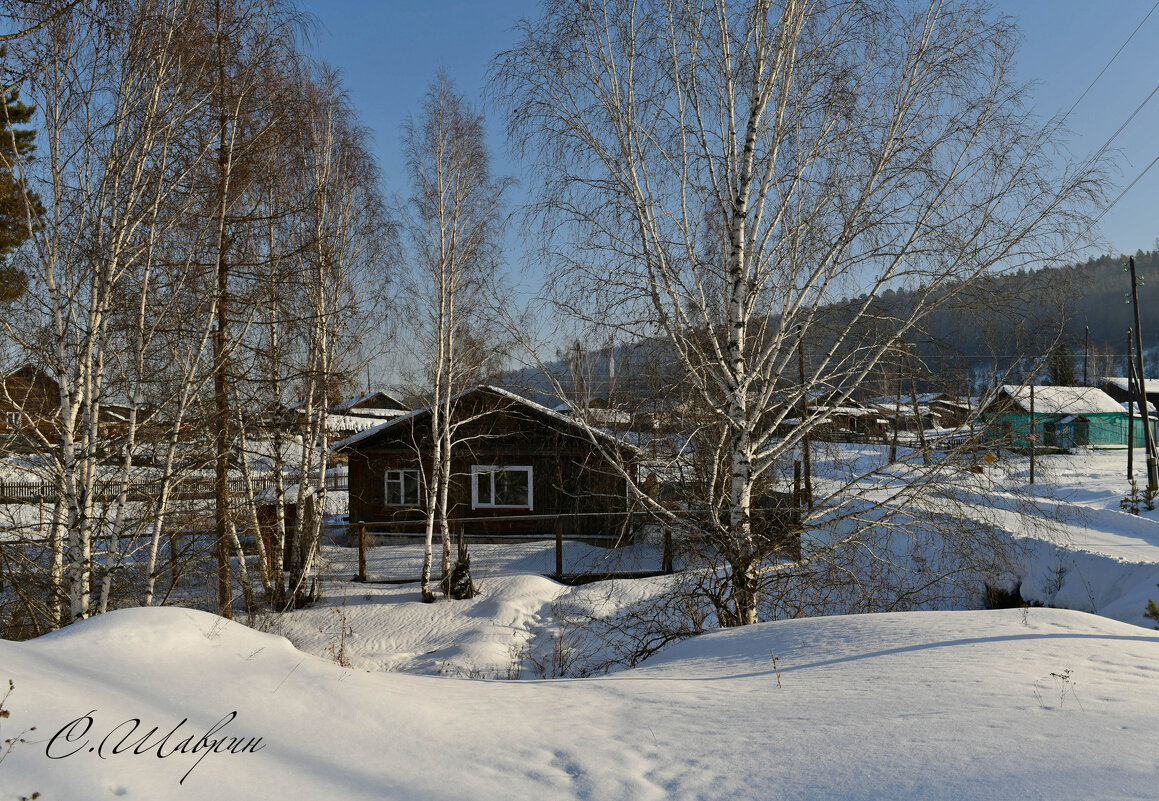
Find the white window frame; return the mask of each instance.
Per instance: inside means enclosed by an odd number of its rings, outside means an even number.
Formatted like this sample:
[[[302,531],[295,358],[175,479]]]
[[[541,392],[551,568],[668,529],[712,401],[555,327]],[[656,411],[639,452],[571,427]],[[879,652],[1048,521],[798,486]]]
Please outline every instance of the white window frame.
[[[473,465],[471,469],[471,500],[473,509],[525,509],[530,511],[534,509],[534,475],[533,466],[527,465]],[[528,496],[526,505],[511,505],[490,503],[481,501],[479,495],[479,475],[508,471],[521,471],[527,473]],[[494,485],[492,482],[492,497]]]
[[[422,506],[422,479],[420,471],[416,468],[395,468],[386,470],[384,476],[384,506],[395,508],[406,508]],[[414,476],[416,483],[416,495],[414,503],[407,503],[405,495],[405,476],[408,472]],[[399,484],[399,495],[403,502],[395,504],[387,501],[389,496],[388,487],[391,482],[391,474],[397,474],[397,478],[395,483]]]
[[[21,413],[17,411],[9,411],[5,413],[5,424],[8,429],[19,429],[23,427],[23,422]]]

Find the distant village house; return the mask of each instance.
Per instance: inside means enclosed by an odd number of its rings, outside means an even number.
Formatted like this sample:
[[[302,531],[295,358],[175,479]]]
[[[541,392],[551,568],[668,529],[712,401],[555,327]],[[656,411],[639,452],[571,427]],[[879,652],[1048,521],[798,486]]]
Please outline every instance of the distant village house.
[[[1031,427],[1031,403],[1029,386],[1001,386],[997,393],[980,411],[985,437],[988,441],[1024,447],[1032,441],[1042,447],[1069,450],[1076,446],[1117,447],[1127,445],[1127,410],[1103,390],[1091,387],[1041,386],[1034,388],[1034,419]]]

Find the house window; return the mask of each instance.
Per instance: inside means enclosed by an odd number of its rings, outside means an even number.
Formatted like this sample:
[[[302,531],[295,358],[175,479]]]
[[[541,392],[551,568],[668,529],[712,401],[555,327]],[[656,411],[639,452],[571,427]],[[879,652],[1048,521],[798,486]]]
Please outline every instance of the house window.
[[[419,490],[420,484],[419,471],[415,469],[401,469],[397,470],[387,470],[385,474],[385,506],[419,506]]]
[[[510,466],[476,465],[472,467],[472,508],[504,508],[533,509],[533,470],[531,466]]]
[[[5,421],[7,429],[12,430],[21,428],[21,414],[18,412],[14,412],[10,411],[5,413]]]

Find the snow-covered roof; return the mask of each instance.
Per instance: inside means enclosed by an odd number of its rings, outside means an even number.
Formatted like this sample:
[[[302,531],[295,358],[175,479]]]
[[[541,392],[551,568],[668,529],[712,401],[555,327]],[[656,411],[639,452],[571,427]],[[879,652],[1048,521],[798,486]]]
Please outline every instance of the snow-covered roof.
[[[1035,414],[1053,414],[1068,415],[1125,413],[1123,407],[1101,389],[1089,387],[1057,386],[1035,386],[1034,391]],[[1030,387],[1009,385],[1003,385],[1000,389],[1000,394],[1006,395],[1022,410],[1030,412]]]
[[[502,388],[491,385],[481,384],[459,393],[451,398],[452,403],[473,392],[486,391],[523,406],[533,412],[542,415],[573,428],[577,428],[605,440],[630,449],[635,447],[606,431],[586,425],[571,416],[561,413]],[[334,450],[341,450],[429,411],[430,407],[425,407],[404,414],[348,437],[334,444]]]
[[[339,413],[351,411],[354,407],[371,400],[380,397],[387,402],[396,406],[400,409],[405,409],[405,405],[389,394],[381,391],[374,392],[347,399],[337,404],[333,408],[334,411]],[[362,414],[379,411],[389,411],[394,412],[398,410],[364,409],[358,409],[357,413]]]
[[[817,410],[828,414],[843,414],[857,416],[877,413],[873,410],[857,406],[827,406],[821,405],[816,407]]]
[[[927,404],[936,400],[954,403],[958,402],[950,398],[944,392],[927,392],[923,393],[917,393],[916,398],[919,404]],[[897,402],[896,395],[882,396],[873,399],[868,403],[873,406],[892,406]],[[902,399],[903,403],[912,403],[912,396],[908,393],[903,393]]]
[[[1129,391],[1129,383],[1127,377],[1108,377],[1104,379],[1106,384],[1111,385],[1125,392]],[[1159,379],[1144,379],[1144,391],[1146,395],[1159,394]]]
[[[326,419],[327,429],[331,431],[347,431],[358,432],[372,428],[380,424],[380,418],[356,415],[327,414]]]
[[[399,416],[407,413],[407,411],[402,409],[390,409],[365,408],[350,410],[350,416],[356,416],[366,418],[374,418],[387,419]]]
[[[323,514],[328,515],[345,514],[348,507],[348,496],[346,490],[332,490],[328,489],[326,493],[326,500]],[[294,504],[298,502],[301,487],[297,479],[287,478],[283,488],[285,504]],[[277,497],[276,488],[271,486],[264,489],[255,495],[254,502],[259,505],[272,505],[276,503]],[[312,485],[306,488],[307,495],[316,497],[317,487]]]
[[[566,401],[550,408],[552,411],[574,418],[582,417],[599,425],[626,425],[631,423],[631,414],[623,409],[610,408],[590,407],[580,410],[571,403]]]
[[[940,397],[930,400],[931,404],[935,402],[948,406],[955,407],[964,410],[970,410],[976,407],[976,400],[967,399],[959,400],[947,397]]]
[[[897,405],[896,400],[892,400],[888,403],[874,404],[874,413],[887,413],[892,415],[909,416],[914,416],[914,409],[912,403],[904,400],[900,405]],[[921,414],[927,414],[931,413],[928,405],[919,402],[918,409]]]
[[[832,418],[824,415],[815,417],[808,418],[812,426],[822,426],[832,424]],[[782,419],[779,425],[786,427],[797,427],[801,425],[801,418],[797,417],[787,417]]]
[[[1135,416],[1140,416],[1138,403],[1132,402],[1122,402],[1121,404],[1122,408]],[[1148,401],[1145,407],[1149,416],[1152,417],[1159,416],[1156,407],[1152,402]]]
[[[940,415],[936,412],[931,411],[928,406],[921,406],[916,413],[913,409],[904,406],[897,410],[888,409],[883,411],[888,412],[893,418],[906,418],[929,417],[940,419]]]

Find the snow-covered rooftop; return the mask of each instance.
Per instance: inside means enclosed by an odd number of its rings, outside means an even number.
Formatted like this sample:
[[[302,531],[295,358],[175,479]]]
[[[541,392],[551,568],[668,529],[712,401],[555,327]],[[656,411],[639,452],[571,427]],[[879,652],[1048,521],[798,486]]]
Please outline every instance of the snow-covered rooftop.
[[[635,447],[606,431],[585,425],[572,416],[561,413],[502,388],[491,385],[481,384],[458,393],[451,399],[452,403],[470,393],[482,390],[496,394],[510,401],[523,406],[533,412],[565,424],[569,427],[582,429],[600,438],[628,448]],[[429,407],[424,407],[404,414],[357,433],[335,444],[335,450],[343,449],[429,411]]]
[[[360,432],[374,427],[380,424],[381,420],[377,417],[372,417],[357,415],[328,414],[325,419],[328,431],[347,431]]]
[[[830,414],[842,414],[856,416],[876,414],[878,410],[855,406],[831,406],[819,405],[815,407],[818,411]]]
[[[401,409],[389,409],[367,408],[349,410],[350,416],[366,417],[384,419],[388,419],[406,414],[408,411]]]
[[[1122,402],[1121,405],[1124,410],[1135,416],[1141,416],[1138,404],[1133,401],[1129,402]],[[1152,417],[1158,416],[1155,404],[1149,401],[1148,400],[1145,407],[1149,416]]]
[[[1104,379],[1106,384],[1111,385],[1125,392],[1130,388],[1127,377],[1108,377]],[[1144,379],[1144,388],[1145,394],[1159,394],[1159,379],[1154,378],[1150,379]]]
[[[575,405],[567,401],[553,406],[550,410],[572,418],[582,418],[600,425],[626,425],[631,423],[631,415],[626,409],[590,407],[583,409],[577,409]]]
[[[377,391],[344,400],[333,407],[334,411],[340,413],[349,411],[359,404],[363,403],[381,396],[387,402],[400,408],[405,408],[405,405],[389,394],[381,391]],[[379,411],[388,411],[395,412],[398,410],[366,409],[358,409],[356,413],[361,414]]]
[[[1055,386],[1035,386],[1034,391],[1034,405],[1036,414],[1121,414],[1125,411],[1122,406],[1101,389],[1089,387]],[[1028,412],[1030,408],[1030,387],[1010,385],[1005,385],[1000,388],[1000,393],[1009,397],[1018,407]]]
[[[947,397],[945,393],[937,392],[926,392],[924,393],[917,393],[916,398],[918,403],[924,405],[936,400],[945,401],[949,403],[958,403]],[[895,405],[897,401],[896,395],[892,396],[882,396],[875,398],[870,401],[870,405],[882,407],[888,406],[891,407]],[[907,393],[903,393],[903,404],[912,403],[912,397]]]

